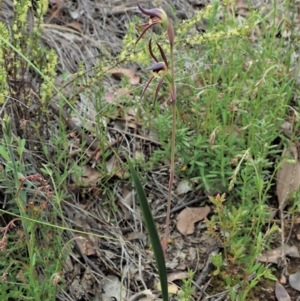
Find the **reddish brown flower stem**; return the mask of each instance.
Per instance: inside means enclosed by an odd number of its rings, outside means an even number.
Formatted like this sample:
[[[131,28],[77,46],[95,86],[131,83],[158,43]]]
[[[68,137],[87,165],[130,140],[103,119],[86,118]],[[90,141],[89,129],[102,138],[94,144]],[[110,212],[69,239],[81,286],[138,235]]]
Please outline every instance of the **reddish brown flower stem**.
[[[166,253],[167,245],[169,233],[170,217],[171,205],[172,189],[174,180],[175,164],[175,148],[176,126],[176,88],[175,83],[174,60],[174,40],[175,36],[172,24],[165,12],[161,9],[153,8],[155,9],[144,9],[138,3],[138,7],[141,12],[149,17],[149,22],[144,24],[143,25],[144,29],[138,38],[136,44],[148,30],[155,25],[161,24],[167,28],[167,34],[169,43],[170,53],[170,58],[171,68],[169,72],[167,59],[165,54],[161,46],[157,43],[158,48],[160,52],[163,62],[159,62],[152,50],[151,38],[149,41],[149,53],[156,63],[152,66],[146,69],[156,72],[162,71],[162,70],[166,72],[158,84],[155,94],[155,100],[161,87],[163,81],[165,77],[168,79],[170,91],[170,103],[172,114],[172,126],[171,149],[170,174],[168,190],[167,210],[166,217],[166,221],[165,236],[162,241],[162,247],[165,255]],[[141,97],[143,97],[144,94],[149,85],[152,81],[154,77],[154,74],[148,81],[143,89]]]
[[[171,96],[171,103],[170,103],[172,114],[172,126],[171,149],[170,172],[170,174],[168,190],[167,211],[166,216],[166,222],[165,235],[164,242],[162,246],[164,251],[165,256],[166,254],[167,245],[169,233],[170,217],[171,205],[172,193],[172,189],[174,180],[175,164],[175,154],[176,132],[176,90],[175,81],[174,74],[175,76],[174,69],[174,61],[173,48],[173,44],[170,40],[170,52],[171,74],[170,92]]]

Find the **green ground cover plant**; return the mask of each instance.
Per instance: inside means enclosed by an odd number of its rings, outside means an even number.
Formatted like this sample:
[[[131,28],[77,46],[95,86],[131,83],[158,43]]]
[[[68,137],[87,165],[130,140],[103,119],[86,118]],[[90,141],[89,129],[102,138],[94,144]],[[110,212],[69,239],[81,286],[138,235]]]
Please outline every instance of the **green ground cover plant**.
[[[250,291],[263,277],[277,280],[269,270],[256,260],[273,238],[273,233],[280,231],[275,224],[265,234],[262,229],[270,217],[268,208],[279,156],[281,151],[276,142],[281,135],[280,126],[287,117],[289,105],[293,97],[294,81],[290,76],[290,58],[294,48],[294,44],[285,45],[276,39],[279,29],[275,26],[269,26],[269,19],[261,16],[255,11],[251,12],[246,22],[240,26],[233,16],[227,15],[225,24],[230,30],[224,30],[224,23],[218,25],[215,18],[218,4],[213,7],[208,6],[195,20],[206,18],[209,30],[204,34],[188,38],[188,24],[193,24],[192,19],[180,25],[177,33],[183,33],[175,43],[175,49],[184,45],[188,51],[183,54],[184,58],[175,59],[175,81],[178,88],[176,107],[177,128],[170,125],[175,116],[170,117],[170,111],[164,111],[153,122],[161,141],[165,142],[163,149],[154,154],[152,159],[159,161],[169,156],[173,145],[168,138],[171,132],[176,134],[175,156],[179,158],[176,162],[175,174],[191,179],[196,184],[198,189],[204,189],[210,196],[220,192],[227,192],[222,196],[212,197],[211,201],[215,206],[215,214],[207,223],[209,233],[220,240],[224,248],[224,260],[218,255],[219,261],[214,261],[217,268],[217,274],[221,275],[230,291],[231,300],[247,300]],[[254,46],[248,35],[258,25],[262,30],[258,45]],[[188,72],[184,72],[188,58],[193,65]],[[147,54],[139,50],[141,63],[146,60]],[[232,287],[241,282],[241,292],[236,292]],[[239,268],[238,278],[228,272]],[[273,14],[277,15],[275,4]]]
[[[71,241],[64,236],[66,231],[75,232],[66,225],[62,206],[62,202],[70,197],[67,190],[69,176],[83,174],[78,161],[70,160],[68,146],[68,133],[63,108],[67,107],[81,118],[72,105],[72,99],[67,100],[54,84],[56,76],[57,56],[54,51],[43,45],[41,38],[42,34],[43,18],[48,9],[48,1],[43,0],[35,2],[34,17],[31,1],[14,1],[14,20],[10,32],[6,24],[0,22],[0,49],[1,71],[0,95],[1,111],[0,123],[1,133],[1,144],[0,148],[1,166],[0,182],[1,188],[1,206],[2,228],[0,245],[1,255],[0,275],[1,279],[0,300],[56,300],[57,293],[67,285],[61,277],[65,262],[71,251]],[[57,116],[56,136],[50,132],[54,130],[51,119],[53,115],[49,112],[55,112]],[[32,20],[33,28],[28,31],[28,20]],[[77,78],[85,76],[85,72],[79,72]],[[52,102],[54,95],[58,95],[56,104]],[[75,77],[74,88],[78,84]],[[77,235],[83,235],[80,230]]]
[[[43,131],[48,120],[47,115],[49,100],[53,94],[52,86],[55,78],[56,56],[54,52],[43,47],[40,42],[43,17],[48,8],[47,1],[38,1],[36,12],[36,27],[28,34],[28,23],[27,15],[30,5],[30,1],[15,1],[14,22],[10,34],[5,24],[0,23],[1,39],[1,108],[1,163],[2,169],[0,179],[3,202],[1,208],[2,219],[1,254],[1,263],[0,272],[2,279],[0,294],[1,300],[53,300],[58,290],[63,263],[69,251],[67,247],[62,253],[62,229],[48,227],[52,224],[57,224],[57,218],[61,215],[60,198],[64,197],[60,188],[58,179],[54,177],[55,185],[46,179],[48,177],[37,172],[35,166],[29,163],[33,161],[31,156],[39,149],[39,138],[44,135]],[[40,87],[40,96],[34,95],[31,90],[33,82],[28,61],[32,63],[43,75],[46,80]],[[10,117],[2,112],[8,106],[13,113]],[[8,83],[12,80],[19,84],[13,87]],[[29,107],[35,107],[34,113],[30,115]],[[39,269],[45,279],[41,279],[37,273]],[[33,132],[36,139],[32,142]],[[40,47],[36,47],[37,43]],[[37,101],[36,97],[40,97]]]

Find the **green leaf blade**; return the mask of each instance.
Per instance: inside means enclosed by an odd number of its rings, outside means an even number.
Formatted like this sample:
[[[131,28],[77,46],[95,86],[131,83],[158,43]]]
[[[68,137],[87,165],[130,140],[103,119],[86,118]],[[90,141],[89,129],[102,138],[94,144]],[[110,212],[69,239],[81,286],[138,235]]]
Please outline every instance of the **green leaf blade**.
[[[144,220],[150,239],[154,254],[158,270],[160,281],[161,282],[162,296],[164,301],[169,301],[168,292],[168,287],[167,274],[164,255],[161,244],[151,211],[146,195],[140,180],[131,162],[128,159],[128,163],[131,174],[137,193],[138,198],[141,208]]]

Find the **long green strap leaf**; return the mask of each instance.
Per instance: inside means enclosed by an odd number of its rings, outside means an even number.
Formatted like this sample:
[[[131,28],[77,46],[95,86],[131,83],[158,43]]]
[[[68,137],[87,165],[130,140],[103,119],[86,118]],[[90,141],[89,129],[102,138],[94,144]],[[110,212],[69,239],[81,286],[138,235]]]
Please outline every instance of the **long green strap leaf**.
[[[151,211],[145,192],[138,176],[130,160],[128,160],[128,163],[133,181],[136,189],[138,198],[141,208],[144,220],[150,239],[154,254],[158,270],[161,285],[162,295],[163,301],[169,301],[168,293],[168,289],[167,274],[164,255],[161,244]]]

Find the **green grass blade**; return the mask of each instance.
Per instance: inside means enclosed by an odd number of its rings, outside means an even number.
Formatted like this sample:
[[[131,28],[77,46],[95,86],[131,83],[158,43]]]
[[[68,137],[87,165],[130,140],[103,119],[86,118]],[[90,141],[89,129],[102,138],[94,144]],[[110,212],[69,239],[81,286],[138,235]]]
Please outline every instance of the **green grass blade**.
[[[136,189],[138,198],[141,208],[144,220],[150,239],[156,261],[157,266],[160,280],[161,284],[162,296],[164,301],[168,301],[168,291],[167,274],[165,262],[164,255],[161,244],[151,211],[145,192],[138,176],[131,162],[128,159],[128,163],[133,181]]]

